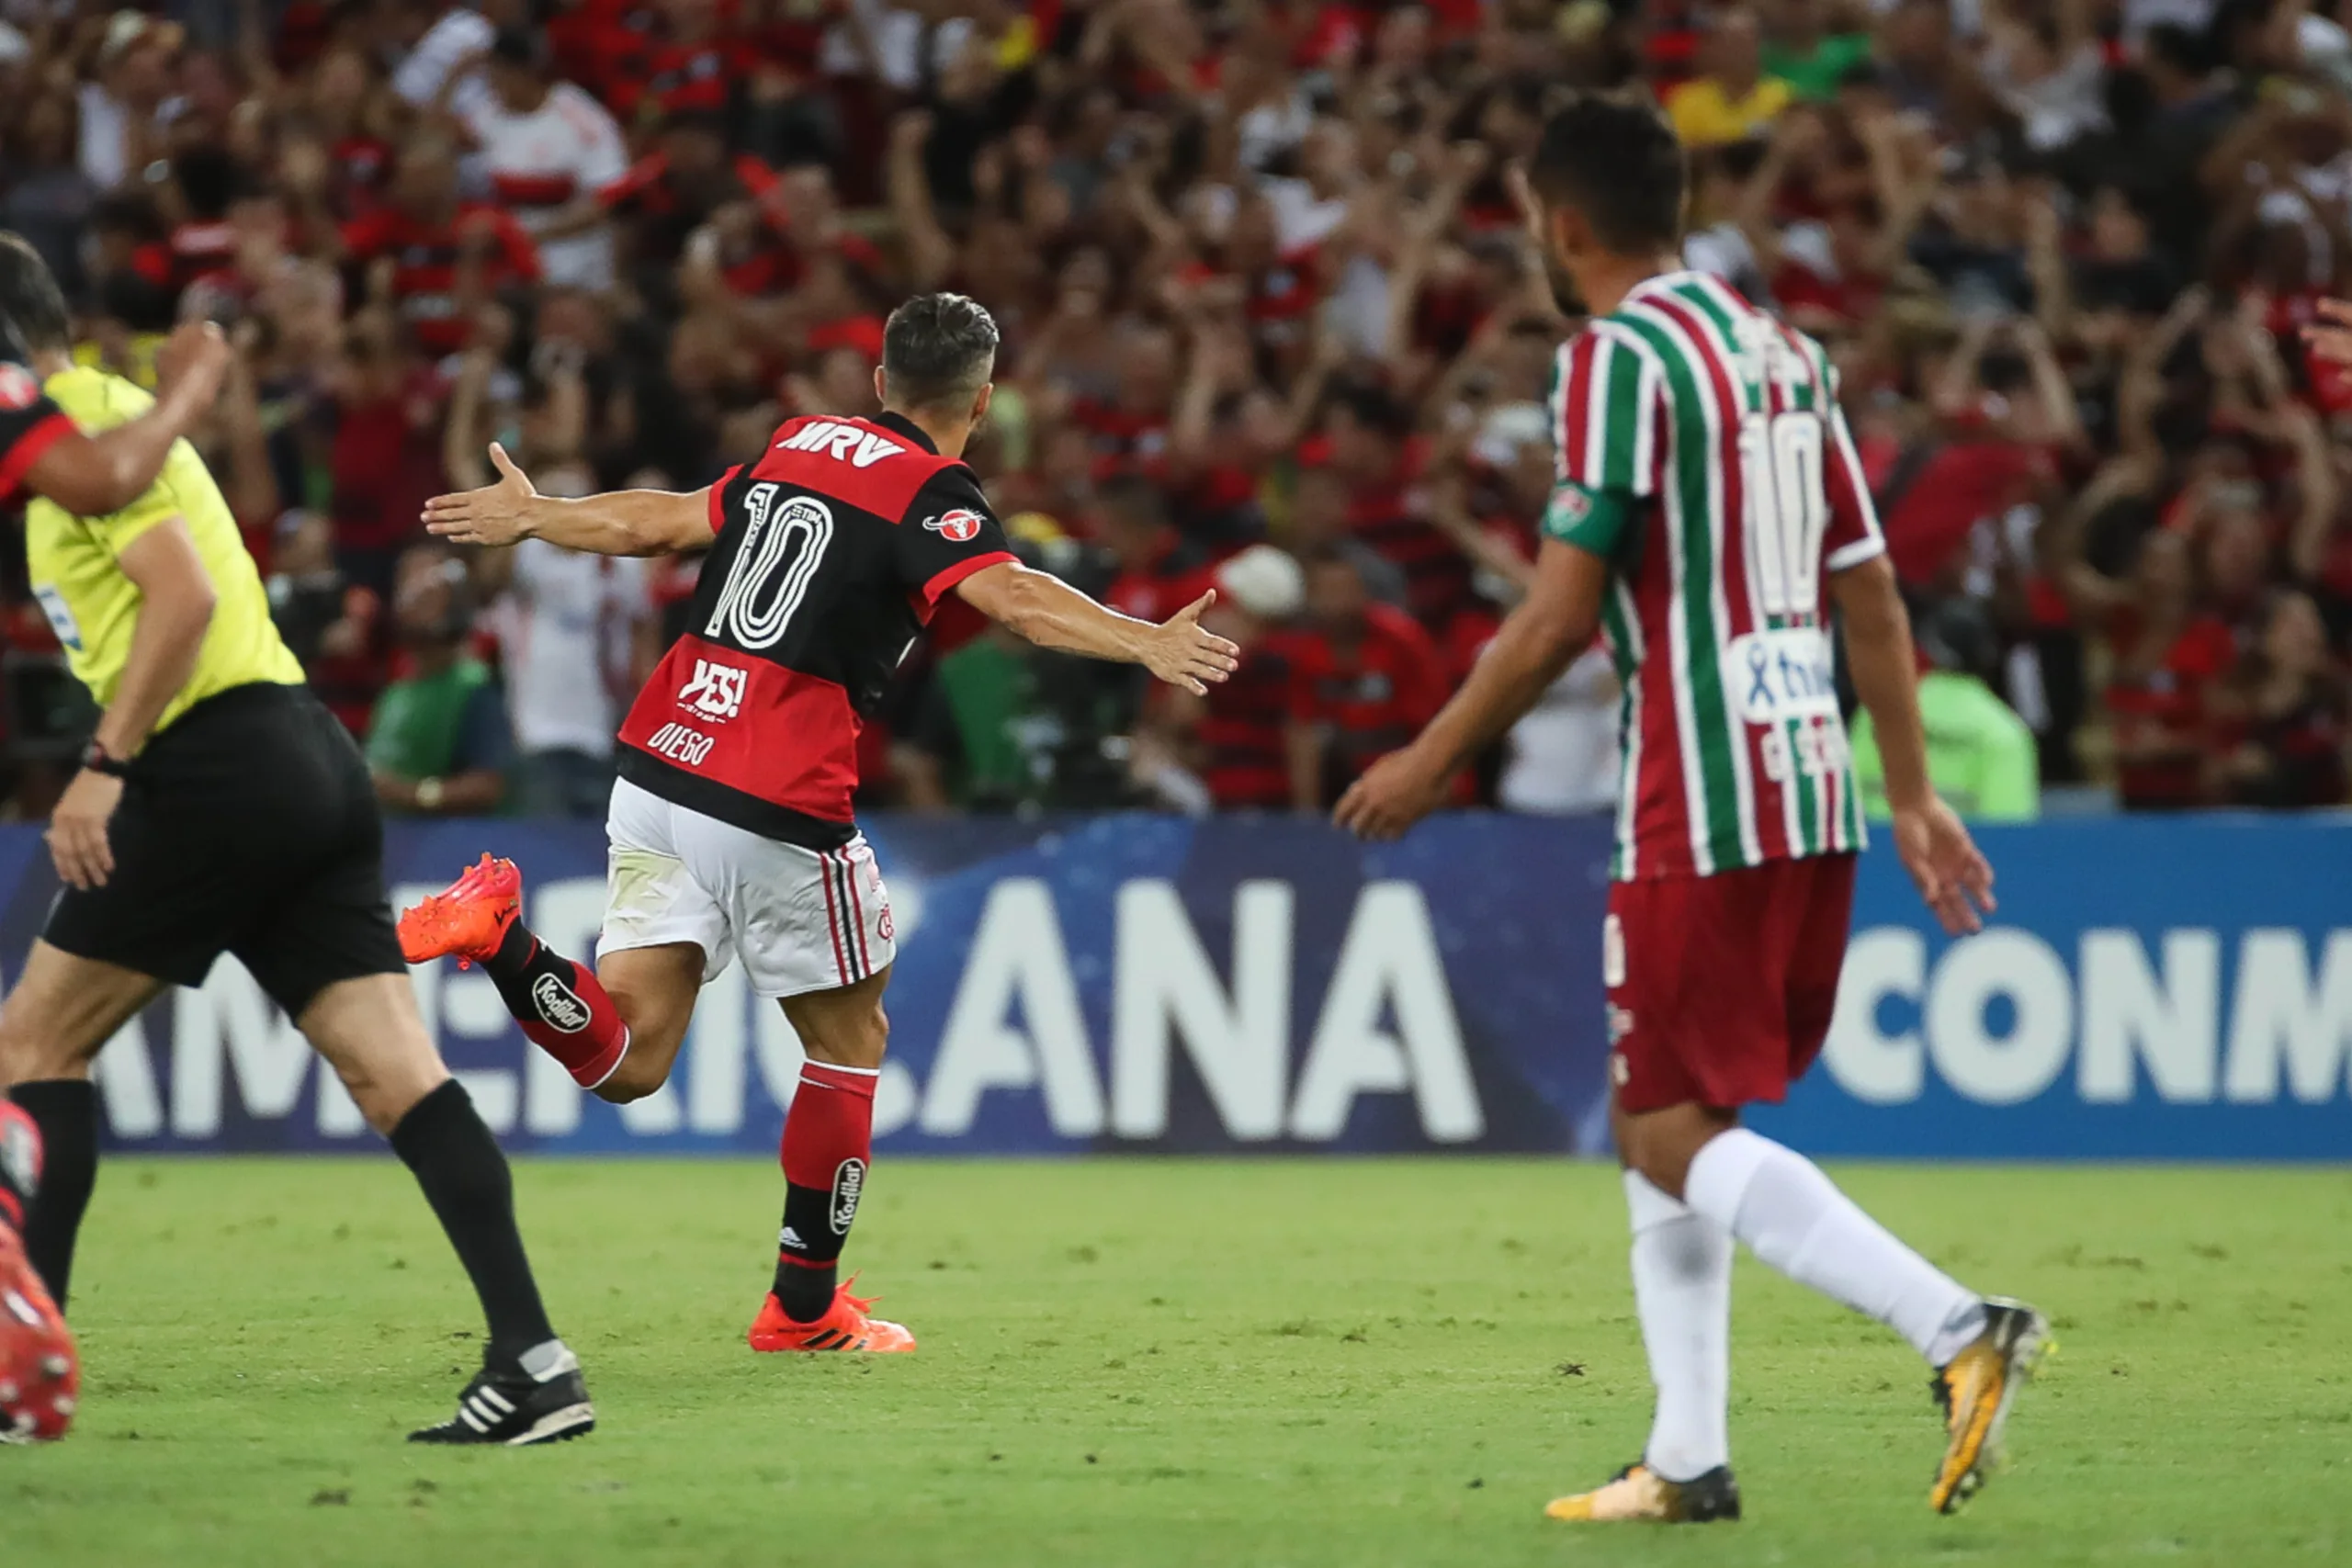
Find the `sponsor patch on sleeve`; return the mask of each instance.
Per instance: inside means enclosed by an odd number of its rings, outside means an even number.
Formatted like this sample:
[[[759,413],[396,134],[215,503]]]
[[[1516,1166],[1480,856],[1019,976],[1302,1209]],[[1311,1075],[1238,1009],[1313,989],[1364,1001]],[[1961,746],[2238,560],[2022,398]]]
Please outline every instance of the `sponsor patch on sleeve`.
[[[976,538],[981,530],[983,520],[980,514],[971,510],[959,508],[924,519],[923,527],[937,533],[952,543],[967,543]]]

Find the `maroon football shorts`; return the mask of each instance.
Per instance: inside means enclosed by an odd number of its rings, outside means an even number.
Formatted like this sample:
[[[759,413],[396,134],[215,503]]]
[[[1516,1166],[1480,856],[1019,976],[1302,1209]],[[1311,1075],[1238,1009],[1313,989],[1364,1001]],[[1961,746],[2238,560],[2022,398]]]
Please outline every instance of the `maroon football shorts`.
[[[1604,931],[1604,972],[1612,1049],[1610,1070],[1619,1106],[1631,1113],[1688,1102],[1726,1109],[1758,1100],[1778,1102],[1819,1054],[1830,1025],[1850,921],[1856,855],[1843,853],[1780,860],[1706,876],[1674,876],[1612,884]]]

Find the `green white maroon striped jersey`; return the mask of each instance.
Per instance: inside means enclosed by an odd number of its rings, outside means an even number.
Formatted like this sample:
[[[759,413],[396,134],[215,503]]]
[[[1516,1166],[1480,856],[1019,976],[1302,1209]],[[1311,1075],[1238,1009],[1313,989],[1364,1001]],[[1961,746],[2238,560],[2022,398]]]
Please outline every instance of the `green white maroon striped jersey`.
[[[1623,685],[1621,795],[1613,874],[1622,879],[1713,874],[1781,859],[1860,849],[1865,834],[1834,683],[1824,596],[1826,575],[1865,561],[1885,547],[1823,350],[1705,274],[1680,271],[1650,278],[1559,350],[1552,399],[1559,470],[1544,532],[1611,563],[1602,625]]]

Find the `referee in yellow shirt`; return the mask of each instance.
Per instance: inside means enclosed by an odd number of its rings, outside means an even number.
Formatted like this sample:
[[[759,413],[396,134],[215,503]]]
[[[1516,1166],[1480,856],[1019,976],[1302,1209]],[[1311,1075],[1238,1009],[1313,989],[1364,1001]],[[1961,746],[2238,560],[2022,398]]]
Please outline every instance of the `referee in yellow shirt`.
[[[43,1181],[26,1215],[24,1248],[59,1303],[66,1300],[75,1235],[95,1179],[96,1106],[88,1066],[104,1042],[166,985],[198,986],[222,953],[237,957],[337,1073],[368,1119],[412,1168],[473,1282],[490,1325],[484,1363],[450,1422],[413,1434],[420,1441],[524,1445],[582,1435],[594,1420],[577,1359],[549,1326],[514,1219],[510,1173],[492,1135],[438,1056],[417,1010],[387,905],[380,867],[382,831],[370,775],[355,742],[305,685],[303,671],[276,633],[261,579],[213,479],[186,440],[175,444],[155,483],[120,512],[85,518],[37,498],[26,513],[28,575],[74,671],[105,709],[93,739],[52,817],[48,840],[64,887],[0,1012],[0,1081],[39,1126],[48,1151]],[[49,400],[86,432],[137,419],[152,400],[128,381],[72,363],[66,305],[39,255],[14,234],[0,233],[0,304]]]

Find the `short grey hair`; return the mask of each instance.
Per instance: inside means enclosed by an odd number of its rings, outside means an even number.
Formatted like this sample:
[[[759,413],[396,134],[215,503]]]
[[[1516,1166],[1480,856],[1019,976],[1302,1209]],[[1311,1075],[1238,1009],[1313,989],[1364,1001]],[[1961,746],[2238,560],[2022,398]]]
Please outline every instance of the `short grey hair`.
[[[970,400],[990,378],[1001,334],[993,317],[982,305],[962,294],[941,292],[916,296],[899,306],[888,318],[884,333],[883,367],[891,401],[909,407],[932,409]]]

